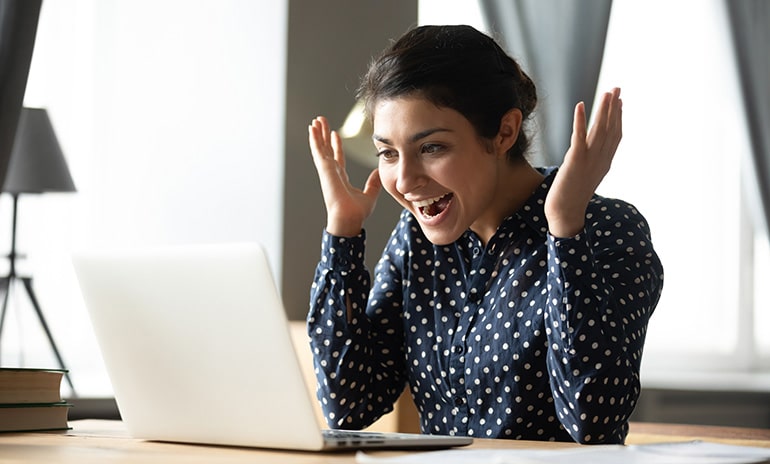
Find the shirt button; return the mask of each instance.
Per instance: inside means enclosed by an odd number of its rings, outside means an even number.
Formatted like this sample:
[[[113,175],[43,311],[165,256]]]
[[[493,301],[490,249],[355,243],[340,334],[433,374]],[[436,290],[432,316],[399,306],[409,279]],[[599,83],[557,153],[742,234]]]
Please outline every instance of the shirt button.
[[[455,407],[456,406],[460,407],[459,406],[463,405],[464,401],[463,398],[459,397],[455,397],[454,400]]]
[[[464,347],[461,345],[456,345],[455,348],[455,353],[460,354],[462,354],[464,351]]]

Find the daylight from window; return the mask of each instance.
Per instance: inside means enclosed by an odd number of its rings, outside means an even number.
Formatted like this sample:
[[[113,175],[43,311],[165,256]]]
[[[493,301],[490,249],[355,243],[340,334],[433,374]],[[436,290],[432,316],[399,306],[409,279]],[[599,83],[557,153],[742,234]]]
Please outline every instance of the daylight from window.
[[[754,224],[759,210],[744,117],[722,0],[652,0],[646,1],[614,0],[598,92],[621,86],[624,104],[624,136],[610,173],[599,188],[599,194],[621,198],[637,206],[651,225],[653,241],[666,269],[663,296],[650,322],[644,358],[644,372],[692,369],[749,371],[770,368],[770,285],[770,246],[763,224]],[[79,192],[75,194],[25,195],[19,201],[18,251],[28,255],[19,262],[19,273],[34,274],[37,295],[69,368],[78,373],[80,394],[100,396],[111,392],[69,260],[74,248],[90,245],[88,216],[83,213],[85,206],[98,200],[86,196],[105,160],[92,155],[105,147],[95,146],[94,129],[100,125],[92,112],[99,102],[75,100],[70,95],[95,95],[95,77],[104,77],[105,70],[94,56],[111,56],[94,44],[97,29],[62,30],[69,24],[95,24],[93,3],[87,0],[74,9],[53,3],[44,5],[25,104],[29,106],[47,106]],[[52,363],[51,349],[21,288],[13,293],[0,346],[3,364],[44,365]],[[469,24],[489,33],[476,2],[465,0],[420,0],[419,24]],[[11,205],[7,194],[0,198],[0,226],[5,230],[3,248],[10,250]],[[135,164],[136,153],[126,148],[127,159],[120,159],[119,166]],[[130,171],[114,181],[130,186]],[[125,222],[131,216],[100,209]],[[51,70],[74,69],[66,76]],[[153,213],[163,219],[163,204]],[[129,222],[115,229],[132,230]],[[254,86],[245,81],[242,93]]]
[[[645,369],[755,369],[770,352],[770,338],[759,328],[770,326],[767,280],[769,255],[766,234],[754,235],[751,218],[757,213],[748,142],[723,5],[717,1],[647,1],[615,0],[613,4],[598,92],[621,86],[624,105],[624,135],[611,171],[597,191],[602,195],[621,198],[637,206],[651,225],[653,241],[666,269],[663,295],[649,326],[645,355]],[[424,0],[420,4],[420,24],[467,23],[485,29],[476,2]]]

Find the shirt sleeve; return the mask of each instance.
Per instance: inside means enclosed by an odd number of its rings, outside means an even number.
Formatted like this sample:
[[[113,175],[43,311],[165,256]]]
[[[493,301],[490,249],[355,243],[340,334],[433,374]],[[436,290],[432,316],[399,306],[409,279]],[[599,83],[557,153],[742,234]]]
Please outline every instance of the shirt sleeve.
[[[651,244],[650,232],[645,220],[633,206],[619,202],[601,207],[592,201],[597,208],[588,208],[595,214],[588,214],[585,230],[577,236],[564,239],[548,236],[549,268],[548,276],[549,290],[546,315],[546,333],[550,347],[547,361],[551,387],[559,420],[575,441],[582,443],[623,442],[628,430],[628,420],[640,394],[640,364],[648,320],[659,300],[663,281],[663,268]]]
[[[322,240],[322,252],[311,289],[308,328],[318,384],[317,394],[327,423],[332,428],[359,429],[366,427],[391,410],[405,387],[404,360],[401,320],[401,292],[397,269],[392,260],[393,254],[386,249],[376,269],[377,283],[370,296],[370,275],[364,264],[365,234],[350,238],[336,237],[324,232]]]

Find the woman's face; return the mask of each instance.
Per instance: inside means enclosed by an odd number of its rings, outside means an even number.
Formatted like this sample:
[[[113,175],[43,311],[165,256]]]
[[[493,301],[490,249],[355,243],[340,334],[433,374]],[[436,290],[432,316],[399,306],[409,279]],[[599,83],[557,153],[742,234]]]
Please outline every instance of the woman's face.
[[[378,102],[374,109],[373,137],[379,159],[379,173],[383,186],[393,198],[416,217],[428,239],[434,244],[445,245],[456,240],[469,228],[474,229],[473,224],[489,216],[497,187],[500,156],[491,151],[491,145],[480,138],[471,123],[460,113],[450,108],[438,107],[429,101],[418,97],[401,97]]]

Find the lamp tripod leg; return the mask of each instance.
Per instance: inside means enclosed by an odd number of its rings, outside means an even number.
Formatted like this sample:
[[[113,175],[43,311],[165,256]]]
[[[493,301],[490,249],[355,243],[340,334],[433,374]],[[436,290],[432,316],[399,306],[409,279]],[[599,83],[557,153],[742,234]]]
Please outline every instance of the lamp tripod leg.
[[[1,280],[0,284],[0,288],[3,292],[3,296],[2,309],[0,312],[0,342],[2,339],[2,333],[4,325],[6,313],[7,305],[9,300],[10,288],[10,277],[6,277]],[[0,348],[0,355],[2,352]]]
[[[62,369],[66,369],[65,365],[56,345],[51,332],[46,322],[41,309],[38,303],[32,288],[32,279],[29,277],[22,277],[21,279],[23,283],[32,304],[36,312],[40,322],[45,332],[60,366]],[[70,387],[73,396],[76,396],[74,387],[68,372],[65,372],[65,377]]]

